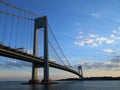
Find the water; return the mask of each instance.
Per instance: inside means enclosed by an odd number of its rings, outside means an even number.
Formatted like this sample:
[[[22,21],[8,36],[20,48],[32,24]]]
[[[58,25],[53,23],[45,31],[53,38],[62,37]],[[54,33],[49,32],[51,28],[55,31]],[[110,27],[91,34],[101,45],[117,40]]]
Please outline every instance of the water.
[[[20,84],[25,82],[22,82],[14,81],[12,82],[0,82],[0,90],[120,90],[120,81],[59,81],[58,84],[44,85],[41,84],[37,85],[33,85],[23,84]]]

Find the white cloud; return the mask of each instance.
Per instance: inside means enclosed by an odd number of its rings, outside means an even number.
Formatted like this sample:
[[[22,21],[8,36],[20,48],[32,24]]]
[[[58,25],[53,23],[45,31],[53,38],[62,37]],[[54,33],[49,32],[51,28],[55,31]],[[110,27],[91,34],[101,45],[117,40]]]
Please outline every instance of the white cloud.
[[[114,42],[114,40],[108,40],[107,38],[106,43],[109,44],[113,44]]]
[[[95,47],[100,46],[98,44],[94,43],[93,42],[92,47]]]
[[[120,37],[120,36],[116,36],[112,34],[111,33],[110,37],[116,39],[118,39],[119,41]]]
[[[83,37],[84,36],[80,36],[76,37],[76,39],[82,39]]]
[[[79,34],[83,34],[83,32],[79,32]]]
[[[95,13],[91,13],[92,16],[96,18],[100,18],[101,16],[101,14],[97,12]]]
[[[83,41],[81,42],[76,41],[75,43],[74,41],[74,44],[80,46],[84,46],[84,42]]]
[[[113,30],[113,33],[117,33],[117,31],[115,30]]]
[[[92,38],[98,37],[96,36],[98,35],[90,34],[88,35]]]
[[[100,46],[103,42],[104,42],[108,44],[110,44],[114,43],[114,40],[110,40],[104,37],[98,37],[96,40]]]
[[[113,30],[113,33],[116,34],[120,34],[120,27],[116,28],[118,29]]]
[[[79,46],[84,46],[84,44],[89,44],[94,42],[94,40],[90,39],[84,39],[86,40],[78,41],[77,41],[73,43]]]
[[[115,52],[111,49],[105,49],[103,51],[108,53],[112,53]]]
[[[93,43],[95,41],[92,39],[86,39],[82,41],[85,43]]]
[[[110,36],[111,38],[120,40],[120,27],[116,28],[118,29],[111,31],[113,32]]]
[[[108,40],[106,38],[102,37],[98,38],[95,40],[100,44],[102,44],[102,42]]]
[[[111,38],[115,38],[116,36],[113,34],[110,35]]]

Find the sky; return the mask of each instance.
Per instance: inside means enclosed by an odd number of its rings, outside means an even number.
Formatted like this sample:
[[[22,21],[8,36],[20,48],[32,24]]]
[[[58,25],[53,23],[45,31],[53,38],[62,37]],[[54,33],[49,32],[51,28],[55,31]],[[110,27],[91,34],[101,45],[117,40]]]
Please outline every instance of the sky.
[[[16,6],[27,10],[42,16],[46,15],[48,18],[49,25],[50,25],[58,41],[64,52],[70,63],[74,66],[81,65],[83,68],[83,72],[85,77],[98,76],[120,76],[120,47],[119,49],[120,41],[120,11],[119,13],[120,4],[119,6],[120,0],[33,0],[4,0]],[[31,76],[31,65],[27,63],[10,59],[5,58],[1,57],[2,61],[0,61],[0,80],[22,80],[29,79]],[[55,73],[54,69],[50,69],[51,73],[51,78],[55,78],[54,79],[62,77],[65,78],[66,76],[69,77],[76,77],[76,76],[60,70],[55,70],[59,72]],[[40,78],[41,77],[43,72],[41,68],[39,74]],[[5,61],[3,66],[3,58]],[[9,65],[9,68],[5,66]],[[19,62],[19,64],[15,63]]]

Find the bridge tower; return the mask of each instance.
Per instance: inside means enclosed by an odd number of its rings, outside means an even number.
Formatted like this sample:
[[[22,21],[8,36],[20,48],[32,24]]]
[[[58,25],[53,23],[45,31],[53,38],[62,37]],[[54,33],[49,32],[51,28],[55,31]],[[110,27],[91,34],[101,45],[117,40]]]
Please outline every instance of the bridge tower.
[[[80,77],[78,78],[83,79],[83,76],[82,66],[78,66],[78,71],[79,73],[82,77]]]
[[[42,27],[44,30],[44,68],[43,66],[44,70],[44,79],[41,81],[44,83],[50,83],[51,81],[49,78],[49,63],[48,58],[49,60],[48,51],[48,25],[47,16],[42,16],[44,17],[40,17],[36,19],[35,18],[34,25],[34,39],[33,50],[33,54],[34,56],[38,56],[38,32]],[[32,79],[28,82],[34,84],[39,83],[38,76],[37,71],[38,73],[38,65],[35,63],[33,63],[32,68]]]

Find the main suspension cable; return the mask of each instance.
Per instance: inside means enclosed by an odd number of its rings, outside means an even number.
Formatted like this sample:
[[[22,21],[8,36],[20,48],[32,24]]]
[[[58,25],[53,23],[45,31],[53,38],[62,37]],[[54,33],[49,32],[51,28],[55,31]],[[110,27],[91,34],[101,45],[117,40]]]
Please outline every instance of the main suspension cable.
[[[8,12],[6,12],[2,10],[0,10],[0,13],[5,14],[12,16],[13,16],[24,19],[30,20],[34,20],[35,19],[29,18],[15,14]]]
[[[24,9],[19,8],[11,4],[4,1],[5,0],[0,0],[0,4],[1,3],[5,5],[18,10],[25,13],[30,14],[34,16],[38,16],[36,17],[40,16],[36,14],[28,11]]]
[[[62,50],[62,49],[59,44],[50,26],[51,25],[48,25],[51,33],[52,33],[53,36],[60,50],[63,55],[69,66],[73,68],[66,57]]]

